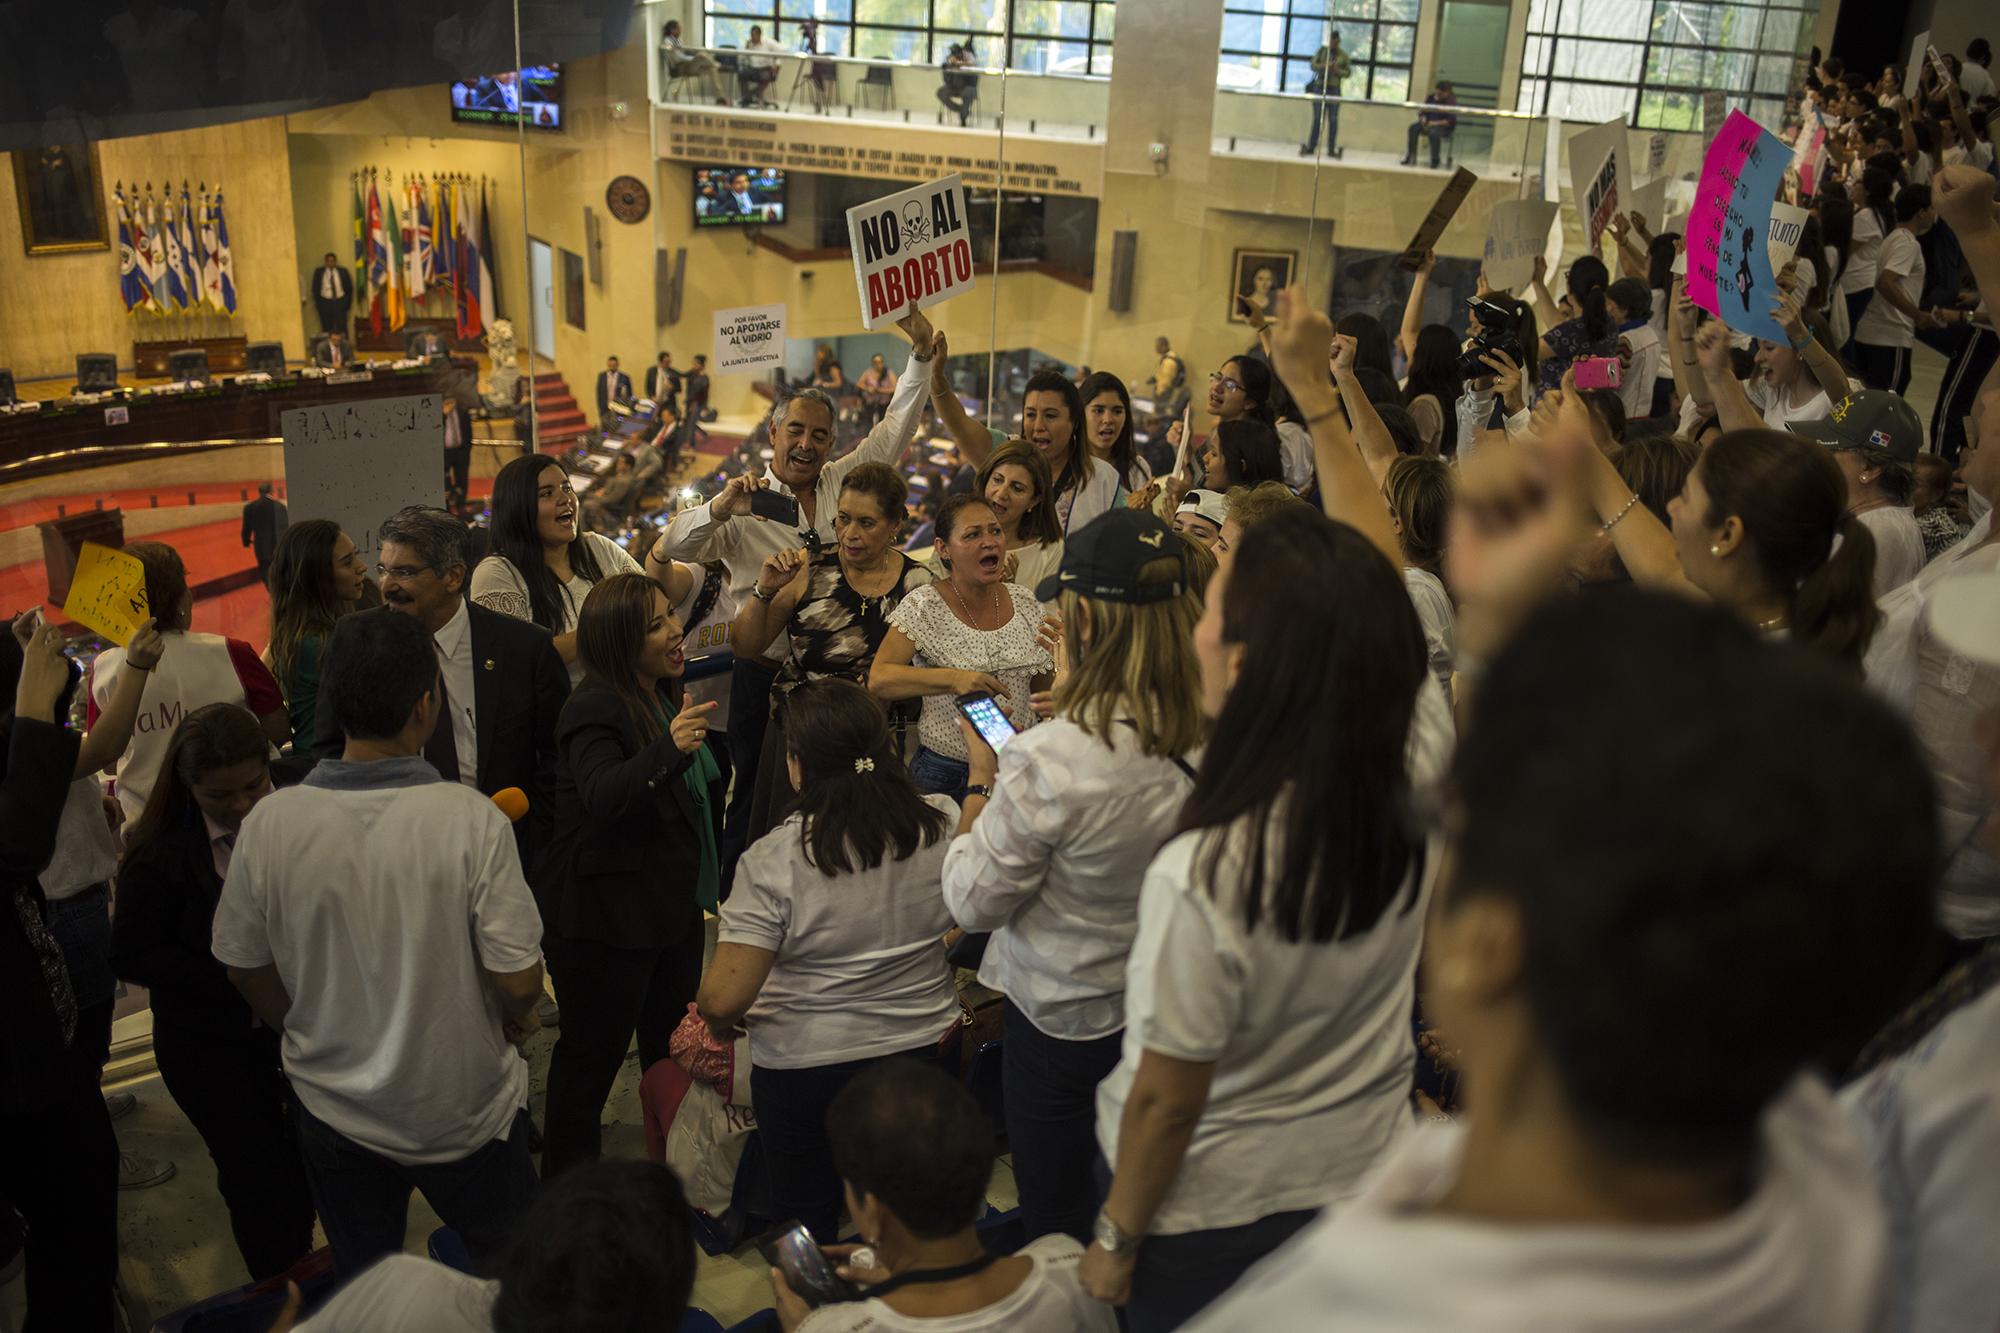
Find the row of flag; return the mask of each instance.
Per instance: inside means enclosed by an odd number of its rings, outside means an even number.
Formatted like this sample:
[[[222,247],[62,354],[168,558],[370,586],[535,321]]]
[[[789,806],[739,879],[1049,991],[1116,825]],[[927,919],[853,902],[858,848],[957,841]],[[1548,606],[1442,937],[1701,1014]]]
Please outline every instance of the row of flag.
[[[204,182],[196,193],[184,182],[177,201],[169,183],[157,198],[148,182],[142,200],[138,185],[116,185],[114,195],[118,224],[120,263],[120,295],[129,313],[178,314],[213,313],[234,314],[238,302],[222,190],[209,191]]]
[[[386,187],[372,169],[353,176],[353,247],[355,290],[374,334],[403,327],[413,305],[435,290],[450,294],[457,338],[478,337],[497,310],[492,267],[493,246],[483,180],[476,184],[464,177],[424,179],[410,176],[399,187],[390,175]]]

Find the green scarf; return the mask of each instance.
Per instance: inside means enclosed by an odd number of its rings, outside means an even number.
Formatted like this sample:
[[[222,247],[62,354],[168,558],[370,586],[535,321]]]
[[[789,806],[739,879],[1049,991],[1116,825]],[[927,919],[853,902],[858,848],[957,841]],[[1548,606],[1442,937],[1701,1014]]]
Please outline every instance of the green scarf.
[[[719,856],[711,807],[711,785],[720,779],[720,768],[705,744],[693,751],[684,778],[697,810],[697,822],[701,848],[701,855],[696,884],[696,900],[705,911],[714,912],[719,906]],[[664,731],[672,717],[660,701],[655,699],[658,718]]]

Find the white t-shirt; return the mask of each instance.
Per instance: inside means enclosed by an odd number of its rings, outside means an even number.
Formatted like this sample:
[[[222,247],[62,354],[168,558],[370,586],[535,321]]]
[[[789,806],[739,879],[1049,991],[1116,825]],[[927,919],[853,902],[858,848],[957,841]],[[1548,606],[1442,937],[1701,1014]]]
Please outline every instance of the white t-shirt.
[[[165,634],[163,658],[147,677],[131,740],[117,764],[117,793],[128,822],[136,821],[144,809],[175,729],[188,713],[212,703],[242,704],[260,716],[284,707],[276,681],[247,644],[212,634],[189,631]],[[126,657],[123,647],[111,647],[94,659],[89,678],[93,721],[112,696]]]
[[[1873,288],[1878,270],[1878,259],[1884,236],[1880,220],[1873,208],[1863,205],[1855,208],[1847,266],[1840,278],[1839,290],[1845,296]]]
[[[1791,390],[1774,389],[1760,372],[1744,383],[1746,395],[1762,414],[1767,427],[1773,430],[1786,431],[1795,422],[1809,422],[1823,419],[1831,413],[1832,405],[1825,391],[1813,381],[1814,391],[1800,406],[1793,406],[1796,394]],[[1691,409],[1683,405],[1682,430],[1687,431]]]
[[[1412,1134],[1347,1208],[1329,1211],[1244,1276],[1235,1288],[1186,1326],[1188,1333],[1336,1327],[1344,1333],[1432,1333],[1439,1329],[1476,1328],[1483,1333],[1582,1333],[1862,1333],[1879,1328],[1884,1301],[1886,1231],[1861,1146],[1822,1085],[1801,1081],[1765,1114],[1759,1180],[1750,1198],[1723,1219],[1686,1226],[1505,1225],[1432,1212],[1432,1205],[1454,1185],[1467,1136],[1464,1127],[1425,1125]]]
[[[292,1002],[283,1033],[283,1066],[305,1108],[340,1134],[393,1161],[414,1165],[455,1161],[506,1135],[527,1097],[527,1065],[502,1035],[500,1005],[486,973],[520,972],[539,962],[542,923],[521,870],[509,823],[489,799],[457,783],[444,782],[422,757],[361,763],[323,759],[301,786],[277,791],[257,804],[241,827],[213,923],[212,952],[226,966],[250,969],[275,964]]]
[[[1009,742],[1001,751],[991,799],[969,832],[953,841],[943,867],[944,900],[959,926],[994,932],[978,971],[981,982],[1005,994],[1038,1030],[1062,1040],[1089,1040],[1109,1036],[1123,1028],[1127,957],[1136,931],[1139,888],[1147,867],[1172,831],[1172,816],[1191,791],[1194,779],[1171,759],[1142,755],[1133,728],[1114,722],[1107,740],[1099,740],[1067,717],[1058,717]]]
[[[1926,273],[1926,265],[1919,241],[1909,229],[1897,226],[1882,242],[1878,263],[1878,273],[1902,274],[1896,286],[1909,302],[1916,303],[1920,298]],[[1914,322],[1878,291],[1856,322],[1853,331],[1854,341],[1863,344],[1908,348],[1914,345]]]
[[[985,672],[998,678],[1007,689],[1001,705],[1017,729],[1026,731],[1037,722],[1030,700],[1032,678],[1054,673],[1054,662],[1038,638],[1043,611],[1032,590],[1014,583],[992,585],[1012,601],[1013,615],[998,630],[976,630],[959,619],[938,583],[910,591],[890,615],[890,625],[910,639],[917,650],[911,664],[921,668]],[[939,755],[963,762],[967,756],[953,695],[940,694],[923,697],[918,734],[924,747]]]
[[[1969,164],[1983,171],[1989,167],[1994,157],[1993,145],[1982,140],[1976,142],[1969,147],[1959,146],[1947,150],[1943,155],[1943,160],[1946,165],[1958,165]]]
[[[1874,596],[1879,597],[1913,579],[1926,563],[1922,533],[1911,509],[1906,505],[1887,504],[1859,512],[1856,516],[1871,533],[1875,542]]]
[[[1959,79],[1959,85],[1962,99],[1968,106],[1979,98],[1994,95],[1995,83],[1988,69],[1969,60],[1961,60]]]
[[[1065,538],[1119,503],[1124,490],[1115,468],[1103,461],[1092,457],[1087,460],[1088,474],[1082,483],[1057,495],[1055,505]]]
[[[820,1307],[802,1321],[797,1333],[964,1333],[1057,1333],[1114,1333],[1118,1323],[1111,1307],[1086,1294],[1076,1274],[1084,1250],[1073,1237],[1054,1233],[1036,1239],[1015,1253],[1032,1261],[1031,1272],[1014,1291],[988,1307],[968,1314],[923,1318],[900,1314],[879,1299],[837,1303]]]
[[[424,1258],[397,1253],[381,1259],[345,1285],[310,1318],[296,1326],[296,1333],[493,1333],[492,1310],[500,1289],[500,1281],[478,1278]]]
[[[1276,422],[1275,432],[1280,445],[1285,483],[1297,493],[1309,489],[1315,475],[1315,458],[1309,430],[1300,423],[1288,420]]]
[[[526,582],[514,564],[501,554],[487,555],[474,569],[469,590],[470,599],[483,607],[522,620],[532,620],[531,605]],[[559,624],[548,628],[557,635],[574,631],[581,607],[596,582],[573,569],[571,580],[558,586]],[[599,533],[586,532],[581,535],[605,577],[620,573],[643,573],[642,566],[617,543]],[[581,681],[584,669],[580,657],[570,663],[568,668],[572,687]]]
[[[1447,702],[1451,699],[1456,656],[1455,639],[1455,612],[1447,590],[1439,578],[1425,570],[1413,567],[1404,567],[1403,578],[1424,632],[1427,658],[1432,676],[1438,683]]]
[[[2000,1235],[2000,989],[1994,989],[1952,1014],[1899,1057],[1885,1062],[1842,1089],[1838,1098],[1855,1120],[1872,1157],[1877,1181],[1890,1217],[1891,1317],[1887,1327],[1895,1333],[1954,1333],[1958,1330],[2000,1328],[2000,1267],[1992,1263],[1994,1238]]]
[[[91,886],[108,882],[116,872],[120,856],[120,842],[106,818],[102,801],[104,786],[94,773],[71,781],[59,821],[53,857],[37,879],[45,896],[53,902],[73,897]]]
[[[832,877],[806,862],[802,840],[803,816],[795,813],[745,851],[737,867],[733,890],[720,909],[717,940],[774,951],[776,960],[746,1019],[753,1065],[766,1068],[806,1068],[910,1051],[938,1041],[958,1018],[956,994],[941,938],[953,925],[940,890],[942,866],[959,807],[947,796],[931,795],[923,798],[948,818],[945,834],[902,861],[886,860],[874,868]]]

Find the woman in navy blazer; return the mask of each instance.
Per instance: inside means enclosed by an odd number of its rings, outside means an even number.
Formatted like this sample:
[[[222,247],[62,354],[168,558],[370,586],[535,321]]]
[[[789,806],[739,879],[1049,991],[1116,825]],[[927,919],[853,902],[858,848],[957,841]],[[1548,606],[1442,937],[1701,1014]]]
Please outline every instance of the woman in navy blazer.
[[[585,675],[570,696],[557,725],[557,769],[549,800],[554,833],[531,878],[544,921],[546,961],[563,1004],[563,1024],[551,1059],[544,1129],[543,1177],[601,1155],[601,1111],[636,1028],[642,1069],[668,1055],[668,1042],[697,992],[703,948],[702,906],[716,903],[719,772],[703,744],[714,703],[682,705],[678,681],[684,670],[682,634],[665,588],[645,574],[614,574],[592,589],[579,613],[576,634]]]

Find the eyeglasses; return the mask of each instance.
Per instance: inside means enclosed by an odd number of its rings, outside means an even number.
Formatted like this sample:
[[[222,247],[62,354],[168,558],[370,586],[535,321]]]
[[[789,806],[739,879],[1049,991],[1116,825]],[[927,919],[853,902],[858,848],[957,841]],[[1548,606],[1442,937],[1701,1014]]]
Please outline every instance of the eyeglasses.
[[[1241,392],[1243,387],[1238,381],[1224,376],[1218,372],[1213,372],[1209,378],[1212,385],[1219,385],[1227,391],[1236,392]]]
[[[391,567],[378,563],[375,567],[378,577],[394,579],[399,582],[410,581],[435,571],[426,566],[406,566],[402,565]]]

